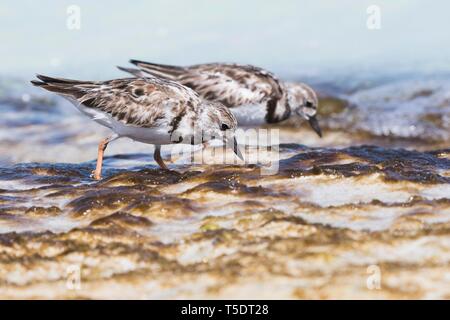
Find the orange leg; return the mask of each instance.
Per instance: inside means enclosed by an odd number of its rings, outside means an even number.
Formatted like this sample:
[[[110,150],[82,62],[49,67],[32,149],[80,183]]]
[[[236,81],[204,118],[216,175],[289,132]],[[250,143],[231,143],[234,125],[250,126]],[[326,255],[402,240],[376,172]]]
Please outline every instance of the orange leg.
[[[104,152],[110,142],[118,138],[117,134],[112,136],[107,138],[101,141],[98,146],[98,153],[96,165],[96,169],[92,172],[92,175],[95,180],[100,180],[101,178],[102,165],[103,161]]]
[[[161,156],[161,146],[159,145],[155,145],[154,158],[157,163],[162,169],[167,170],[168,170],[168,168],[165,164]]]

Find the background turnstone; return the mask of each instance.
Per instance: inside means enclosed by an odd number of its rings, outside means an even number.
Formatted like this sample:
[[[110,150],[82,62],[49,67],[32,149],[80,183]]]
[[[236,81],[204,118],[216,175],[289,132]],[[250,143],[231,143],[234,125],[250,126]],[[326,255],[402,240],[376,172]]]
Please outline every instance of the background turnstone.
[[[195,90],[202,97],[207,100],[220,102],[230,108],[237,119],[240,126],[255,126],[267,123],[277,123],[290,117],[293,111],[302,118],[306,119],[317,134],[322,137],[321,129],[316,118],[318,99],[313,89],[304,83],[285,83],[280,81],[270,72],[261,68],[250,65],[216,63],[195,65],[183,67],[157,64],[134,60],[129,60],[140,69],[118,67],[124,71],[128,72],[138,77],[144,77],[148,74],[176,81]]]
[[[32,80],[32,84],[58,94],[68,99],[83,113],[102,125],[111,129],[115,133],[99,143],[96,169],[93,173],[94,179],[100,179],[104,151],[108,143],[121,137],[127,137],[137,141],[155,145],[154,159],[162,169],[167,169],[161,157],[160,151],[161,145],[174,143],[199,144],[215,138],[223,139],[242,160],[234,134],[237,125],[236,118],[222,103],[202,100],[192,89],[172,81],[154,77],[142,79],[130,78],[96,82],[72,80],[36,75],[40,81]]]

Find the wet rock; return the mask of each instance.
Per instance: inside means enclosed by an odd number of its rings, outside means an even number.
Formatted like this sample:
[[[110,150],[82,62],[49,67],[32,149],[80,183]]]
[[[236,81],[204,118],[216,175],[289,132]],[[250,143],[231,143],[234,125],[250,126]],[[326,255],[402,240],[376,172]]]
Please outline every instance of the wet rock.
[[[135,216],[125,212],[117,212],[108,216],[97,219],[90,223],[90,226],[97,227],[104,227],[119,226],[123,228],[148,227],[154,224],[150,220],[144,217]]]
[[[124,209],[134,213],[134,212],[150,217],[155,217],[161,219],[182,219],[190,216],[200,210],[195,205],[195,203],[189,199],[185,199],[171,196],[164,196],[160,197],[148,197],[142,198],[126,207]]]
[[[311,148],[304,145],[287,144],[279,146],[282,157],[278,173],[262,177],[258,165],[197,165],[193,171],[183,165],[169,172],[140,166],[128,169],[108,167],[111,161],[135,161],[136,155],[106,158],[105,179],[97,182],[89,178],[90,164],[72,165],[25,164],[0,170],[0,280],[3,298],[38,297],[69,298],[131,298],[135,297],[214,298],[240,297],[244,289],[256,297],[323,297],[335,298],[343,296],[373,298],[375,294],[366,288],[367,268],[375,264],[383,269],[383,288],[375,297],[426,297],[431,288],[440,288],[442,298],[449,290],[441,282],[450,262],[449,230],[450,216],[450,159],[447,149],[425,152],[365,145],[345,148]],[[66,290],[67,270],[80,267],[82,278],[82,289],[75,292]],[[427,286],[418,280],[406,291],[403,285],[416,278],[427,279]],[[406,273],[409,280],[392,281]],[[429,278],[430,269],[440,277]],[[271,288],[268,296],[260,286]]]
[[[176,183],[188,178],[194,176],[199,173],[193,171],[185,173],[180,173],[173,170],[146,169],[137,171],[129,172],[125,172],[114,175],[102,181],[99,185],[104,186],[136,185],[141,185],[152,186],[170,184]]]
[[[95,188],[88,191],[83,195],[73,200],[67,204],[67,207],[71,208],[73,213],[77,216],[92,213],[104,210],[117,210],[132,203],[146,200],[150,195],[152,190],[143,186],[136,188],[130,187],[113,187],[96,190]]]
[[[199,185],[185,192],[187,193],[185,194],[196,193],[214,192],[221,193],[244,194],[251,194],[256,196],[261,195],[268,194],[270,190],[266,190],[261,187],[251,187],[232,181],[222,181],[214,182],[207,182]]]
[[[42,216],[47,215],[51,216],[60,214],[62,211],[60,208],[55,206],[47,207],[32,206],[25,211],[25,214],[30,215]]]

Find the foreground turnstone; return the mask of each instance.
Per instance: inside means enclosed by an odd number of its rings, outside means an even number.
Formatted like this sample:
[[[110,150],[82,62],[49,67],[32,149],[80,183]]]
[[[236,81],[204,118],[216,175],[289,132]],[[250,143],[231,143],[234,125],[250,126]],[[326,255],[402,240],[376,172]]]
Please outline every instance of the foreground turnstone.
[[[234,134],[237,124],[236,119],[230,111],[219,102],[204,101],[191,89],[173,81],[153,77],[140,79],[133,78],[104,81],[79,81],[36,75],[40,81],[35,80],[31,81],[33,85],[38,86],[67,98],[82,112],[100,124],[111,129],[115,133],[99,143],[96,170],[92,173],[95,179],[100,179],[104,151],[110,142],[121,137],[127,137],[134,140],[155,145],[154,159],[162,169],[167,169],[161,157],[160,151],[161,145],[176,143],[193,144],[200,144],[216,138],[223,139],[242,160]]]
[[[247,65],[216,63],[195,65],[184,67],[156,64],[135,60],[129,60],[140,69],[118,67],[124,71],[128,72],[138,77],[145,77],[149,74],[178,82],[195,90],[202,97],[207,100],[220,102],[230,108],[237,119],[240,126],[255,126],[267,123],[277,123],[290,117],[293,111],[302,118],[306,119],[317,134],[322,136],[320,127],[316,118],[318,99],[314,90],[304,83],[285,83],[280,81],[270,72],[258,67]]]

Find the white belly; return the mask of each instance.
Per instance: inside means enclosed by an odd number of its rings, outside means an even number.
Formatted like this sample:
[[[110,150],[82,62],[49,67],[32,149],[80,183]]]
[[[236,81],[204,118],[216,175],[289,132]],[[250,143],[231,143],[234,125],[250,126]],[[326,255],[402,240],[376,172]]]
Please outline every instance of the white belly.
[[[171,144],[170,136],[167,126],[151,128],[143,128],[126,124],[116,120],[108,114],[100,111],[94,108],[89,108],[82,105],[75,101],[72,101],[77,108],[83,113],[98,123],[109,128],[113,131],[120,137],[127,137],[133,140],[138,141],[143,143],[159,145]]]
[[[237,120],[239,126],[243,127],[248,126],[259,126],[267,123],[265,119],[267,113],[266,104],[256,104],[254,105],[245,105],[228,109],[233,113]]]

